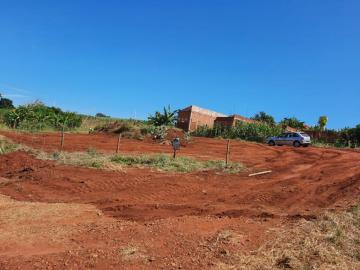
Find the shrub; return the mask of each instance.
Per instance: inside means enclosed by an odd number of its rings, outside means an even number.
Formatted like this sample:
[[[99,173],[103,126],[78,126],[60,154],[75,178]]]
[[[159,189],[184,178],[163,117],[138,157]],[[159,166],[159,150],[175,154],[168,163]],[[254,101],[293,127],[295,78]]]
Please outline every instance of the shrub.
[[[165,140],[167,133],[167,127],[165,126],[156,126],[150,125],[142,128],[141,131],[142,135],[151,135],[152,138],[158,140]]]
[[[338,139],[337,144],[342,146],[355,148],[356,147],[360,147],[360,124],[353,128],[345,128],[339,131],[340,135],[340,139]]]
[[[237,122],[236,127],[231,127],[215,126],[212,128],[200,127],[195,131],[192,134],[196,136],[209,137],[220,137],[230,139],[240,139],[259,142],[263,142],[267,137],[272,136],[280,135],[282,131],[281,127],[277,126],[270,126],[264,123],[253,123]]]
[[[82,117],[76,113],[70,112],[63,112],[61,109],[53,107],[49,107],[40,102],[36,102],[31,104],[20,106],[13,110],[7,112],[4,116],[4,121],[9,127],[30,130],[41,130],[46,128],[63,129],[70,129],[80,127],[82,122]]]

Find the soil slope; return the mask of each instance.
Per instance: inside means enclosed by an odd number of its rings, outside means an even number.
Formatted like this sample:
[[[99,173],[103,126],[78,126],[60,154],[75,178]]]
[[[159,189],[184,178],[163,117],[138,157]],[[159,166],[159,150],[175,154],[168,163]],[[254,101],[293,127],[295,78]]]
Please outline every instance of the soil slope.
[[[121,172],[117,172],[58,165],[54,162],[38,160],[23,151],[0,156],[0,205],[0,230],[5,233],[0,238],[0,269],[33,269],[35,264],[40,269],[62,269],[66,267],[76,269],[96,268],[133,269],[202,269],[216,268],[217,263],[226,262],[228,254],[236,251],[249,252],[259,246],[262,241],[271,237],[270,229],[279,226],[288,226],[300,218],[315,219],[319,213],[327,209],[341,209],[354,203],[360,195],[360,152],[319,148],[268,147],[264,145],[233,141],[231,145],[231,160],[243,163],[254,170],[270,169],[274,173],[250,178],[246,173],[229,175],[218,172],[199,172],[186,174],[161,172],[154,170],[128,168]],[[182,148],[181,154],[201,159],[223,159],[226,149],[226,141],[213,139],[195,138],[188,146]],[[90,135],[68,134],[66,138],[65,149],[69,151],[80,151],[91,147],[109,153],[116,144],[116,138],[104,135]],[[58,134],[27,135],[16,133],[2,133],[13,140],[34,147],[52,151],[57,149]],[[121,150],[127,153],[172,152],[169,146],[129,140],[123,140]],[[229,242],[221,241],[223,235],[230,232],[233,240]]]

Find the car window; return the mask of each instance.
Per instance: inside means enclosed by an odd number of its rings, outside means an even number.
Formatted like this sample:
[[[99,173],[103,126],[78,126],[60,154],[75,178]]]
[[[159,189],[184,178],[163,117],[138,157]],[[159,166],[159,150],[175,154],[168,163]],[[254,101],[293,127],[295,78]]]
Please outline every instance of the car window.
[[[299,134],[295,133],[294,132],[293,137],[296,138],[300,137]]]

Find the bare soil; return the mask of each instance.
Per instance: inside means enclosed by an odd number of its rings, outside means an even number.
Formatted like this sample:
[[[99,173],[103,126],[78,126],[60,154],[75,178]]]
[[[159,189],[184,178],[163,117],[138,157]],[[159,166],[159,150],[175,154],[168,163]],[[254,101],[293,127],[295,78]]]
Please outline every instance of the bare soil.
[[[326,210],[336,211],[354,204],[360,195],[360,152],[320,148],[269,147],[261,144],[231,141],[231,160],[243,163],[254,171],[273,170],[272,174],[250,177],[245,172],[233,175],[220,172],[167,173],[146,169],[128,168],[118,172],[59,165],[54,162],[36,159],[28,153],[18,152],[0,156],[0,269],[217,269],[218,263],[228,263],[231,254],[237,252],[250,253],[264,241],[272,238],[271,229],[280,226],[290,226],[300,219],[316,219],[318,214]],[[116,149],[117,137],[108,135],[65,134],[65,151],[83,151],[91,147],[106,153],[112,153]],[[223,159],[226,151],[226,140],[194,138],[187,146],[182,148],[179,154],[200,159]],[[0,133],[19,143],[47,151],[58,151],[60,136],[54,133],[40,134]],[[125,139],[121,143],[122,153],[171,153],[171,146]],[[231,234],[232,241],[222,241],[226,234]]]

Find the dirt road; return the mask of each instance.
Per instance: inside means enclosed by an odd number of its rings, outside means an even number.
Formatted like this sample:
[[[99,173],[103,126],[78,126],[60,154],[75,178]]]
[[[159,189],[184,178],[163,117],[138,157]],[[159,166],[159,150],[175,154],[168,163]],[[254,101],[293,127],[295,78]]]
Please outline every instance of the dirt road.
[[[274,173],[250,178],[244,173],[230,175],[219,172],[165,173],[147,169],[128,168],[121,172],[117,172],[58,165],[53,162],[38,160],[26,153],[18,152],[0,156],[0,217],[0,229],[7,233],[0,235],[0,269],[12,269],[36,264],[41,269],[61,269],[65,266],[75,269],[93,268],[136,269],[180,269],[202,269],[216,268],[217,263],[227,261],[227,252],[249,252],[271,236],[269,229],[293,223],[300,218],[313,219],[325,209],[340,209],[354,203],[360,195],[360,152],[315,148],[269,147],[264,145],[233,141],[231,149],[231,159],[256,170],[271,169]],[[66,136],[65,151],[79,151],[93,148],[110,154],[116,146],[116,138],[103,135],[90,135],[72,134]],[[180,155],[191,156],[200,159],[223,159],[226,151],[226,141],[214,139],[195,138],[188,146],[182,149]],[[58,134],[27,135],[1,132],[6,136],[17,142],[49,151],[57,150]],[[120,150],[124,153],[165,153],[171,151],[170,146],[124,139]],[[230,243],[220,241],[221,235],[229,231],[235,240]]]

